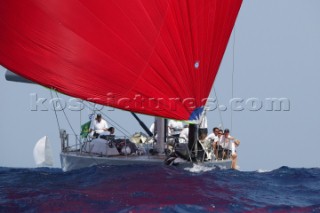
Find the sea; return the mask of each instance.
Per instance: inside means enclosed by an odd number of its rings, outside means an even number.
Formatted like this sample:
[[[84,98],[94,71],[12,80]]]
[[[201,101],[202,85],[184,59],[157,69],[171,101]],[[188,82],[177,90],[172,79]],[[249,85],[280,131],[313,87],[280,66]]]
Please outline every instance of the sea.
[[[199,166],[183,169],[165,166],[106,166],[102,165],[69,172],[65,172],[57,168],[0,168],[0,212],[142,212],[246,212],[320,212],[320,168],[302,169],[283,167],[270,171],[259,170],[249,172],[208,168]]]

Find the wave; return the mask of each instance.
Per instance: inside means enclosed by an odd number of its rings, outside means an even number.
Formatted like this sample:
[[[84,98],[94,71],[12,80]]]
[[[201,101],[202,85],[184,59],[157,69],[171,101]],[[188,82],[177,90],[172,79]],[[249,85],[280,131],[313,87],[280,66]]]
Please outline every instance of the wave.
[[[259,173],[265,173],[273,171],[271,170],[259,169],[255,171]]]
[[[23,211],[65,211],[69,212],[80,211],[96,211],[121,212],[136,211],[159,212],[179,212],[248,211],[320,211],[320,168],[302,169],[295,168],[283,167],[271,171],[261,170],[248,172],[209,168],[197,166],[184,170],[173,167],[161,166],[146,166],[142,168],[138,166],[97,166],[64,173],[61,169],[38,168],[34,169],[0,168],[0,212]]]
[[[214,167],[209,167],[201,165],[200,165],[195,164],[191,167],[184,168],[184,170],[194,173],[198,173],[211,171],[217,169]]]

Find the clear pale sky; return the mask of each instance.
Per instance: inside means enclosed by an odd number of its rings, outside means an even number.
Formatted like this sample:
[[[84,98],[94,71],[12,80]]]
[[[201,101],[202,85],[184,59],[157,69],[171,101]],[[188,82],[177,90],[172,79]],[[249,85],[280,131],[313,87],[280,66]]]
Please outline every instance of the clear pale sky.
[[[236,36],[234,50],[235,55],[234,62],[235,66],[234,77],[234,97],[246,100],[253,98],[264,101],[268,98],[286,98],[290,100],[290,111],[267,111],[266,101],[259,111],[252,111],[243,102],[244,111],[232,111],[232,134],[241,140],[241,144],[238,150],[240,170],[275,169],[281,166],[300,167],[320,167],[320,161],[317,156],[320,148],[320,140],[318,135],[320,128],[319,98],[320,84],[320,0],[244,0],[236,25]],[[0,66],[0,131],[1,135],[0,166],[9,167],[34,167],[33,148],[38,139],[45,135],[49,137],[53,150],[55,167],[60,167],[59,153],[60,149],[60,143],[54,111],[31,111],[32,99],[30,94],[36,93],[39,98],[50,98],[50,91],[44,87],[36,85],[7,82],[4,77],[5,69]],[[208,112],[209,130],[220,124],[230,128],[231,124],[231,112],[228,103],[232,96],[233,34],[231,38],[217,77],[215,83],[219,104],[227,105],[228,109],[222,113],[222,123],[217,110]],[[138,124],[130,114],[121,110],[109,111],[105,108],[105,112],[131,133],[142,130]],[[80,121],[80,113],[66,110],[75,130],[79,131],[80,122],[84,123],[88,120],[89,110],[82,111],[82,117]],[[148,126],[152,123],[153,118],[148,116],[140,116]],[[71,131],[60,112],[61,126]],[[210,97],[215,98],[213,90]],[[62,96],[67,102],[69,97]]]

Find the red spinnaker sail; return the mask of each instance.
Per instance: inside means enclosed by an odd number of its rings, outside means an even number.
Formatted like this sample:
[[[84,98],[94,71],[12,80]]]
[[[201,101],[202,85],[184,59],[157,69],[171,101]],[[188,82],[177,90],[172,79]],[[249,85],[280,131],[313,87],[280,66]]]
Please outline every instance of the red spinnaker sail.
[[[223,56],[238,13],[243,0],[77,0],[0,0],[0,64],[12,71],[35,82],[71,96],[122,109],[140,113],[182,120],[189,120],[196,119],[202,111],[208,97]]]

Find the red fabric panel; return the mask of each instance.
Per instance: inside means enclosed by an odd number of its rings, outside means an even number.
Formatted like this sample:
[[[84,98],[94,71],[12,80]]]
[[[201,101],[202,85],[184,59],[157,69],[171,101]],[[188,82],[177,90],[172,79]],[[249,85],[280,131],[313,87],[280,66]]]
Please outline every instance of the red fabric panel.
[[[242,0],[97,0],[93,1],[81,0],[9,0],[0,0],[0,64],[26,78],[50,88],[54,88],[63,93],[86,100],[90,99],[97,103],[135,112],[183,120],[188,120],[193,110],[204,105],[203,99],[208,97],[234,25]],[[199,62],[199,67],[195,68],[195,62]]]

